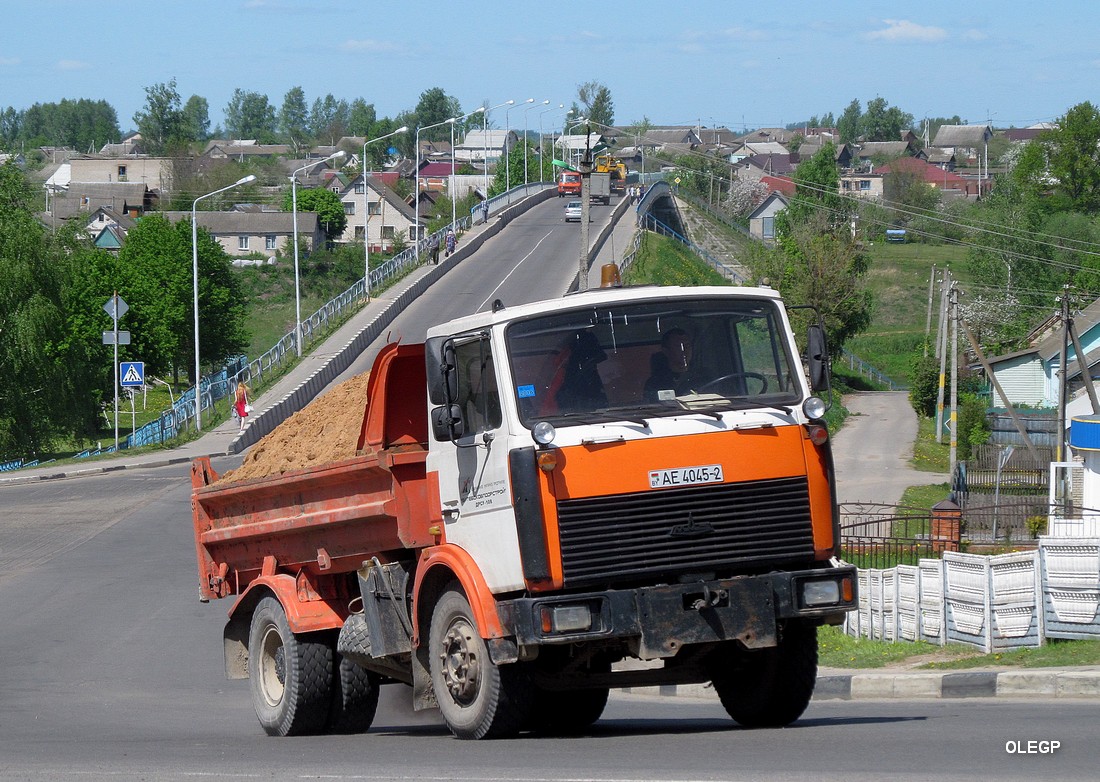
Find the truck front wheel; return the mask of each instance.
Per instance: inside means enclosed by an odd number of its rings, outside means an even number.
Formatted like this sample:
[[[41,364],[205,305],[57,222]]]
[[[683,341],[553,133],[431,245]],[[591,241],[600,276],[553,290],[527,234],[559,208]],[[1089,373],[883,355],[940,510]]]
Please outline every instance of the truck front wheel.
[[[781,727],[792,723],[802,715],[812,696],[816,680],[818,650],[816,627],[791,622],[783,629],[779,644],[773,648],[739,653],[732,659],[724,655],[712,662],[712,682],[724,708],[735,721],[747,728]]]
[[[429,638],[429,663],[433,688],[444,721],[455,736],[462,739],[498,738],[514,735],[519,732],[530,705],[530,683],[517,664],[498,666],[490,659],[487,646],[477,628],[469,602],[461,592],[453,588],[443,593],[433,612]]]
[[[332,703],[333,650],[324,635],[295,634],[290,631],[285,612],[278,600],[273,597],[265,597],[257,605],[251,621],[249,641],[249,675],[253,704],[258,718],[266,733],[274,736],[318,734],[324,730]]]

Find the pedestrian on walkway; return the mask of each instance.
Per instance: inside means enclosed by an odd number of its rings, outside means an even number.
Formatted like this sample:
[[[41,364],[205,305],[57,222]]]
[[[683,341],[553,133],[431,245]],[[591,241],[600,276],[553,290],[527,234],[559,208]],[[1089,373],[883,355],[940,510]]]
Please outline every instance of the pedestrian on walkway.
[[[246,419],[252,410],[252,407],[249,401],[250,388],[241,380],[237,385],[234,394],[234,411],[240,423],[240,431],[243,432]]]
[[[448,229],[445,240],[446,244],[446,251],[445,255],[449,257],[450,255],[454,253],[457,245],[457,238],[453,230]]]
[[[440,243],[438,233],[433,233],[429,239],[429,251],[430,261],[433,265],[438,263]]]

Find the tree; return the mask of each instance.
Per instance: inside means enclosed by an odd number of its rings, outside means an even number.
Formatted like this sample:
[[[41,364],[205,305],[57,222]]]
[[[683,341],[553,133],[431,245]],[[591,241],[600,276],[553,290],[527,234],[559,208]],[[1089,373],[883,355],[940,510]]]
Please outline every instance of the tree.
[[[68,296],[73,275],[84,255],[73,230],[50,236],[33,215],[38,201],[34,190],[14,163],[0,164],[0,258],[4,259],[0,266],[0,459],[34,455],[48,445],[56,433],[88,434],[95,427],[98,399],[94,390],[103,387],[88,356],[101,342],[73,344],[66,330],[66,307],[98,308],[102,302],[74,301]]]
[[[320,98],[314,101],[309,118],[310,131],[315,139],[327,141],[331,144],[346,133],[349,122],[350,109],[346,100],[336,100],[332,94],[327,94],[324,98]]]
[[[859,99],[853,99],[851,103],[847,106],[841,115],[836,125],[841,142],[847,143],[851,143],[857,140],[861,131],[861,126],[862,108]]]
[[[578,99],[583,106],[583,115],[596,125],[611,127],[614,123],[614,107],[610,91],[607,87],[596,81],[589,81],[578,86]]]
[[[376,111],[374,105],[366,103],[362,98],[355,98],[350,105],[348,121],[348,134],[364,137],[382,135],[382,133],[376,133],[373,128],[377,121]],[[400,127],[396,124],[393,128]]]
[[[133,119],[141,136],[147,152],[151,154],[163,154],[170,146],[185,140],[184,119],[180,96],[176,89],[176,82],[174,78],[166,83],[159,83],[145,88],[146,98],[144,109],[135,113]]]
[[[270,104],[266,95],[236,88],[225,110],[225,132],[235,139],[255,139],[261,143],[271,143],[276,137],[276,125],[275,110]]]
[[[299,86],[294,86],[286,93],[278,117],[279,129],[293,148],[296,156],[305,143],[309,132],[309,119],[304,90]]]
[[[1058,195],[1067,201],[1070,209],[1087,213],[1094,213],[1100,209],[1100,111],[1087,101],[1073,107],[1059,120],[1055,129],[1043,133],[1040,138],[1048,153],[1049,173],[1057,182]]]
[[[175,373],[184,367],[193,383],[194,325],[191,225],[189,219],[172,223],[160,215],[151,214],[142,219],[129,233],[118,257],[122,280],[118,290],[130,305],[132,344],[136,354],[142,356],[149,374]],[[199,285],[200,355],[208,366],[218,366],[228,357],[240,353],[248,343],[244,317],[244,307],[236,279],[231,273],[230,259],[218,243],[202,228],[200,219],[197,244],[199,260]]]
[[[796,192],[789,205],[776,219],[777,247],[771,251],[757,253],[749,263],[756,275],[767,279],[790,303],[813,305],[823,318],[830,343],[838,350],[846,341],[866,328],[872,318],[872,297],[864,281],[870,262],[856,243],[849,226],[851,205],[839,196],[834,146],[827,143],[820,151],[797,167],[794,173]],[[796,323],[807,316],[795,314]]]
[[[442,122],[462,114],[461,105],[457,99],[447,95],[441,88],[435,87],[422,93],[414,111],[416,127],[422,128]],[[421,140],[437,140],[450,139],[450,129],[445,125],[432,129],[421,135]]]
[[[312,188],[297,190],[297,207],[299,212],[315,212],[318,216],[318,220],[326,234],[330,242],[345,231],[347,224],[347,216],[344,210],[343,204],[337,194],[326,188]],[[293,211],[293,190],[288,190],[284,196],[283,209],[288,212]]]
[[[860,128],[862,136],[868,141],[895,141],[900,140],[902,131],[911,128],[913,121],[913,115],[903,112],[898,107],[890,107],[885,99],[877,97],[868,102],[866,110],[860,119]]]
[[[182,121],[183,135],[187,140],[202,142],[210,138],[209,106],[206,99],[197,95],[192,95],[185,104],[182,110]]]

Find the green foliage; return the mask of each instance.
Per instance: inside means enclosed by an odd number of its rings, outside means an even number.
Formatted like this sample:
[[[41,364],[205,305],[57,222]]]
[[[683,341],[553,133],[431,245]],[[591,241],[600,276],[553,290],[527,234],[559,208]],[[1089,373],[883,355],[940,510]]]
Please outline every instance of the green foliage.
[[[159,215],[148,215],[130,231],[118,258],[119,292],[131,307],[127,315],[132,336],[131,352],[145,360],[148,374],[177,374],[181,368],[186,370],[192,383],[194,346],[193,335],[193,258],[190,220],[171,223]],[[219,366],[226,358],[239,353],[247,343],[244,310],[236,280],[231,273],[230,259],[215,240],[201,227],[197,234],[199,288],[200,355],[206,366]]]
[[[308,112],[304,90],[299,86],[294,86],[286,94],[278,115],[278,123],[280,131],[294,149],[296,154],[306,142],[309,133],[308,122]]]
[[[146,100],[143,109],[135,113],[133,118],[148,153],[153,154],[162,154],[172,146],[186,141],[183,109],[181,105],[181,98],[176,88],[176,82],[174,78],[165,83],[158,83],[145,88]]]
[[[343,205],[338,195],[327,188],[297,189],[297,207],[299,212],[315,212],[318,216],[318,220],[330,241],[344,232],[347,224],[347,216],[344,211]],[[283,207],[284,211],[290,212],[293,208],[294,191],[288,190],[284,196]]]
[[[15,149],[22,142],[29,146],[47,145],[70,146],[79,151],[97,151],[105,143],[119,140],[121,135],[115,110],[105,100],[94,101],[85,99],[73,100],[64,99],[57,103],[35,104],[22,112],[10,107],[0,113],[0,145]]]
[[[331,93],[322,98],[316,99],[312,106],[309,118],[309,127],[314,139],[322,140],[331,145],[339,138],[345,134],[349,123],[350,107],[346,100],[338,100]]]
[[[87,344],[76,345],[68,336],[68,307],[100,307],[103,302],[73,301],[71,281],[85,254],[71,232],[50,236],[33,217],[38,198],[20,171],[11,162],[0,166],[0,301],[0,458],[37,453],[60,431],[86,432],[95,425],[97,399],[87,392],[99,386],[95,367]]]
[[[189,141],[206,141],[210,136],[209,104],[205,98],[197,95],[192,95],[183,106],[182,113],[182,136]]]
[[[1058,181],[1058,193],[1067,200],[1070,209],[1090,213],[1100,210],[1100,118],[1100,111],[1090,103],[1086,101],[1071,108],[1057,123],[1055,128],[1044,133],[1041,141],[1047,149],[1050,174]]]
[[[277,127],[275,109],[269,102],[267,96],[253,91],[245,91],[236,87],[225,109],[225,132],[231,137],[237,139],[254,139],[261,143],[273,143],[277,138]]]
[[[939,362],[931,350],[925,356],[923,347],[912,356],[908,380],[909,384],[909,399],[918,415],[926,417],[935,416],[939,384]]]
[[[423,128],[440,123],[462,114],[461,105],[457,98],[447,95],[442,88],[436,87],[425,91],[421,95],[414,111],[416,127]],[[445,124],[425,131],[420,134],[420,140],[450,140],[450,127]]]
[[[636,260],[626,271],[623,282],[629,285],[670,285],[685,286],[708,285],[729,285],[727,280],[681,243],[671,238],[646,231]]]
[[[578,85],[578,99],[583,107],[582,111],[584,116],[597,126],[612,126],[614,122],[614,106],[609,88],[597,81],[589,81]]]
[[[988,441],[991,431],[986,417],[987,403],[985,399],[973,393],[959,393],[957,418],[958,424],[957,456],[959,460],[966,460],[970,458],[975,448]]]

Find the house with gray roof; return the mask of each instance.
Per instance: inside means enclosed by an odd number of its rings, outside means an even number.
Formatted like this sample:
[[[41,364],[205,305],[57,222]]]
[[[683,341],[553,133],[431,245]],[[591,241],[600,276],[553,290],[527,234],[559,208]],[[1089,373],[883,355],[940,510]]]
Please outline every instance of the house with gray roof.
[[[287,212],[199,211],[196,216],[198,226],[212,235],[229,256],[239,257],[254,254],[263,254],[272,259],[280,249],[285,254],[293,254],[294,214]],[[326,236],[315,212],[300,212],[297,216],[300,255],[324,244]],[[161,213],[172,222],[191,219],[191,211],[170,211]]]
[[[464,162],[472,164],[486,165],[495,163],[518,144],[518,136],[513,130],[502,130],[492,129],[486,130],[479,129],[469,131],[461,142],[456,144],[454,148],[454,158],[456,162]]]
[[[369,252],[387,252],[392,250],[396,241],[409,242],[417,233],[413,228],[416,224],[416,211],[400,195],[380,179],[369,175],[365,178],[361,175],[351,180],[339,194],[347,220],[347,225],[342,235],[335,240],[340,243],[363,242],[366,236]]]
[[[938,129],[931,145],[950,151],[958,158],[978,159],[979,155],[984,155],[989,141],[993,136],[992,128],[987,125],[943,125]]]

